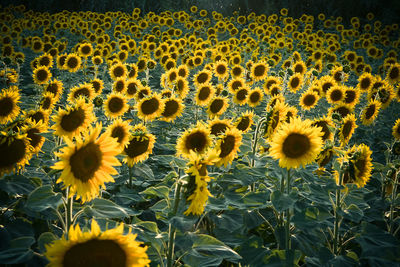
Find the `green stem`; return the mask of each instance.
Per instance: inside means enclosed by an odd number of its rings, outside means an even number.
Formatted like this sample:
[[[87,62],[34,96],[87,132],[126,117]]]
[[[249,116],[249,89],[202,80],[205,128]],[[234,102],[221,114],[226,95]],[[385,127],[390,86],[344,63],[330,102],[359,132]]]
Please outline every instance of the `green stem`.
[[[261,127],[265,120],[265,118],[262,118],[258,123],[256,129],[256,130],[253,136],[252,149],[252,157],[250,163],[250,167],[254,167],[255,163],[255,156],[257,147],[258,139],[258,135]]]
[[[174,256],[174,242],[176,230],[174,226],[173,227],[171,223],[169,225],[169,237],[168,248],[167,261],[167,265],[168,267],[172,267],[172,264]],[[182,185],[179,180],[179,176],[176,185],[176,189],[174,199],[174,205],[173,209],[172,216],[175,216],[178,210],[180,199],[180,193]]]
[[[290,223],[291,215],[290,208],[288,208],[286,212],[286,226],[285,224],[286,232],[285,230],[286,236],[285,240],[286,242],[286,250],[288,256],[290,254],[288,254],[291,248],[291,244],[290,229]],[[291,189],[291,180],[290,169],[288,169],[287,172],[287,193],[289,196]]]
[[[390,211],[389,218],[390,221],[389,226],[388,232],[392,234],[393,233],[394,225],[393,226],[394,220],[393,221],[394,211],[394,207],[395,199],[397,194],[398,176],[398,172],[396,172],[395,175],[391,197]]]
[[[133,167],[128,167],[129,169],[129,188],[132,188],[133,182],[133,176],[132,178],[133,174],[133,169],[132,171]]]
[[[66,190],[66,202],[65,219],[65,232],[68,233],[69,229],[70,228],[72,224],[72,220],[73,216],[72,217],[73,209],[73,196],[71,197],[69,197],[69,188],[70,190],[69,186]]]
[[[338,213],[339,213],[341,206],[340,200],[341,198],[341,190],[340,186],[342,185],[343,174],[343,170],[341,170],[339,174],[339,188],[336,189],[336,200],[334,210],[335,223],[334,224],[334,233],[333,248],[333,252],[336,256],[338,254],[339,248],[339,230],[340,224],[339,224],[341,217]]]

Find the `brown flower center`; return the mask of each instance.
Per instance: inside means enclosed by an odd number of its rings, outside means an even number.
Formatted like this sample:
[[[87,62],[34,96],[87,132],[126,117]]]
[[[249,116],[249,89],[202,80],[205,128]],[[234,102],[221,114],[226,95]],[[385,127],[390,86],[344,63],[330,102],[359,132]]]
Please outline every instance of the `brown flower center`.
[[[146,136],[145,138],[140,137],[136,138],[134,137],[129,143],[125,148],[124,151],[127,155],[130,158],[134,158],[145,153],[148,150],[150,141],[149,140]]]
[[[75,151],[71,156],[69,162],[71,167],[71,171],[74,176],[82,182],[86,183],[93,178],[96,172],[100,168],[102,161],[103,155],[100,149],[99,145],[91,142],[86,145]]]
[[[235,146],[236,141],[234,136],[233,135],[229,135],[225,137],[221,143],[220,147],[221,151],[219,155],[220,158],[223,158],[229,155],[233,150]]]
[[[285,156],[291,158],[298,158],[304,155],[309,151],[311,146],[310,141],[308,137],[304,135],[296,133],[292,133],[288,135],[284,141],[282,146],[282,150]]]
[[[187,136],[185,142],[185,146],[187,150],[192,150],[198,152],[202,152],[205,148],[207,143],[207,139],[204,132],[196,131]]]
[[[152,114],[158,111],[160,104],[157,98],[151,98],[147,100],[144,100],[140,108],[143,114],[148,115]]]
[[[60,123],[60,127],[65,131],[68,132],[72,132],[82,125],[85,119],[85,111],[80,107],[76,108],[78,109],[71,110],[69,114],[65,114],[61,119]]]
[[[7,97],[3,97],[5,98],[0,99],[0,116],[5,117],[9,115],[12,111],[14,107],[14,103],[12,99],[13,98]]]

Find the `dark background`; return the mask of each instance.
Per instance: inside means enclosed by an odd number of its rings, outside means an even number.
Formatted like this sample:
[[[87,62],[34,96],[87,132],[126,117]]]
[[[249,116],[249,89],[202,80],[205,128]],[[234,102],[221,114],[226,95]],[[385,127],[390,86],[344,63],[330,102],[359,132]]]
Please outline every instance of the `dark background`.
[[[144,13],[151,11],[158,13],[165,10],[177,11],[178,10],[187,10],[190,6],[195,5],[210,12],[214,10],[221,13],[226,16],[232,15],[232,11],[239,11],[239,13],[245,15],[254,12],[258,14],[267,14],[277,13],[283,7],[289,8],[289,16],[295,17],[299,17],[304,14],[317,16],[321,12],[328,16],[341,16],[347,21],[354,16],[362,18],[369,12],[373,12],[376,18],[387,24],[396,23],[400,23],[400,0],[385,0],[383,1],[375,0],[272,0],[168,0],[0,0],[2,6],[23,4],[29,9],[42,12],[46,11],[52,13],[64,10],[77,11],[86,11],[88,10],[97,12],[116,11],[120,10],[130,13],[135,7],[139,7]]]

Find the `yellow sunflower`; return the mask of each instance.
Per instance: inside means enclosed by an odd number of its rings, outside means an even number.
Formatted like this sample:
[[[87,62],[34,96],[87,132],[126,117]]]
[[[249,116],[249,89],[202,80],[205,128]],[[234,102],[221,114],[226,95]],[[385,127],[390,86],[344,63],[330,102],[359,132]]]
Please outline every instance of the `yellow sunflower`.
[[[270,91],[273,85],[278,85],[278,86],[282,84],[282,80],[278,77],[272,76],[268,76],[265,81],[263,87],[265,94],[269,94],[271,93]]]
[[[81,67],[82,61],[81,57],[76,54],[72,53],[65,58],[65,61],[63,67],[69,71],[70,72],[74,72],[78,71]]]
[[[29,143],[29,138],[28,140],[27,134],[19,134],[19,133],[11,135],[4,132],[0,131],[0,178],[5,174],[13,172],[14,170],[18,170],[23,169],[26,164],[28,164],[32,154],[32,148]]]
[[[53,58],[50,54],[46,53],[45,53],[39,57],[38,58],[38,66],[43,66],[49,68],[51,68],[53,65]]]
[[[94,96],[97,96],[101,94],[103,89],[104,89],[104,84],[103,80],[102,80],[98,78],[95,78],[90,81],[90,82],[94,90]]]
[[[358,103],[360,95],[360,91],[352,87],[345,86],[345,90],[344,92],[345,96],[343,100],[343,103],[353,106],[353,107]]]
[[[106,133],[110,135],[111,137],[116,138],[119,145],[119,148],[122,149],[128,144],[131,130],[132,130],[132,126],[130,125],[128,121],[118,118],[114,120],[113,120],[112,124],[109,125],[106,130]]]
[[[337,104],[341,102],[344,99],[345,95],[344,89],[342,86],[334,85],[335,86],[331,86],[329,90],[327,91],[325,96],[329,104]]]
[[[80,97],[84,97],[88,99],[90,102],[95,96],[95,92],[93,87],[91,83],[85,83],[73,87],[70,89],[70,93],[68,95],[67,100],[69,103],[73,103]]]
[[[292,67],[292,69],[294,73],[298,73],[302,76],[306,73],[307,69],[306,64],[302,61],[301,60],[296,62],[295,62]]]
[[[218,79],[223,80],[227,79],[229,75],[229,70],[227,62],[221,60],[216,62],[215,61],[214,68],[214,73],[217,78],[218,76]]]
[[[131,78],[127,80],[126,79],[125,86],[126,84],[126,89],[125,93],[128,98],[134,98],[138,92],[142,85],[140,81],[135,78]]]
[[[137,112],[138,110],[137,116],[141,119],[145,120],[146,121],[151,121],[158,117],[160,117],[163,112],[165,107],[165,103],[164,101],[159,94],[154,93],[153,95],[143,98],[137,102],[136,106]]]
[[[269,153],[274,159],[279,159],[279,165],[288,169],[295,168],[306,165],[314,161],[320,152],[323,145],[321,128],[313,127],[311,121],[307,120],[302,121],[300,118],[294,118],[288,123],[283,124],[272,138]]]
[[[249,90],[250,89],[246,86],[241,88],[240,88],[235,91],[233,98],[233,102],[241,106],[247,103],[248,96]]]
[[[39,66],[33,70],[33,79],[35,83],[41,85],[41,84],[45,84],[49,81],[52,76],[52,75],[50,71],[47,67],[43,66]]]
[[[20,97],[19,91],[12,88],[7,89],[3,90],[0,94],[0,124],[4,124],[10,121],[12,121],[18,116],[20,112],[20,108],[18,105]]]
[[[226,130],[231,128],[231,120],[227,119],[220,119],[216,118],[207,123],[211,134],[215,136],[225,133]]]
[[[313,120],[312,125],[312,126],[316,127],[320,127],[323,134],[322,137],[322,139],[324,142],[328,140],[333,140],[334,136],[333,132],[335,127],[332,121],[329,117],[325,116],[324,117],[318,118]]]
[[[356,119],[354,114],[349,114],[343,118],[342,124],[339,130],[339,137],[341,145],[341,146],[345,146],[349,141],[353,134],[356,128],[358,127],[356,123]]]
[[[113,92],[108,95],[107,99],[104,104],[105,115],[109,118],[116,118],[124,115],[125,112],[129,109],[129,105],[127,104],[128,100],[127,99],[124,95],[118,92]]]
[[[177,117],[181,116],[185,106],[180,98],[176,98],[175,96],[170,96],[172,97],[167,98],[164,100],[165,106],[163,111],[161,114],[161,120],[168,122],[170,122],[174,121]]]
[[[119,145],[115,139],[104,133],[99,137],[103,125],[97,124],[94,128],[90,126],[88,131],[83,132],[83,138],[76,136],[76,143],[67,138],[65,140],[67,146],[60,149],[61,152],[54,153],[61,159],[51,168],[63,171],[62,172],[56,183],[63,183],[65,188],[70,187],[68,198],[76,194],[77,199],[81,199],[82,203],[90,201],[99,195],[100,187],[105,188],[105,182],[115,182],[111,175],[118,174],[117,170],[112,167],[121,165],[116,157],[120,152]]]
[[[365,125],[369,125],[373,123],[377,116],[378,116],[381,105],[381,103],[377,100],[373,100],[366,106],[365,106],[362,112],[361,117],[362,123]]]
[[[196,104],[200,106],[204,106],[208,104],[215,94],[216,90],[215,87],[210,84],[206,83],[198,86],[198,88],[195,97]]]
[[[208,69],[203,69],[203,70],[199,72],[195,75],[194,76],[193,81],[196,87],[198,87],[204,84],[208,84],[210,81],[212,77],[212,75],[211,71],[207,70]]]
[[[42,97],[39,103],[40,110],[41,109],[49,111],[53,110],[54,106],[56,102],[55,100],[56,100],[53,96],[53,94],[49,92],[44,91],[42,95]]]
[[[207,112],[210,118],[218,117],[222,115],[227,109],[229,105],[228,100],[226,97],[218,96],[216,97],[215,97],[209,102]]]
[[[228,90],[233,94],[240,88],[245,87],[246,83],[245,79],[240,77],[236,77],[238,78],[231,79],[228,83]]]
[[[181,65],[177,68],[178,70],[178,76],[179,76],[185,79],[188,77],[189,73],[189,69],[188,69],[187,65]]]
[[[307,90],[309,91],[305,91],[301,96],[299,100],[300,103],[299,103],[303,110],[309,110],[315,107],[318,103],[320,97],[319,96],[315,91],[313,91]]]
[[[86,58],[87,58],[93,54],[93,48],[91,43],[89,43],[85,42],[85,43],[80,44],[78,49],[78,53],[81,57]]]
[[[396,84],[395,83],[400,81],[400,64],[398,63],[394,63],[396,64],[391,64],[389,69],[387,73],[386,79],[392,84]]]
[[[245,69],[240,65],[236,65],[232,67],[231,72],[232,77],[236,78],[238,77],[242,77],[244,75],[245,71]]]
[[[190,150],[200,154],[205,153],[207,149],[211,144],[210,130],[200,122],[194,128],[188,129],[178,138],[176,148],[178,157],[180,155],[185,158],[188,158],[190,155]]]
[[[180,77],[178,77],[175,82],[174,91],[181,99],[184,99],[187,95],[189,91],[189,85],[188,81],[184,78]]]
[[[236,128],[229,128],[221,135],[219,135],[216,145],[216,148],[218,152],[218,156],[219,160],[215,163],[216,166],[220,166],[223,165],[227,168],[227,165],[232,163],[232,162],[237,156],[237,154],[239,150],[239,148],[242,143],[242,132],[240,131]]]
[[[21,128],[22,133],[26,134],[29,141],[29,144],[32,148],[31,153],[35,154],[39,153],[45,141],[45,137],[39,134],[46,132],[47,128],[47,126],[41,121],[37,122],[31,121],[33,120],[28,119],[26,124]]]
[[[122,78],[116,78],[114,82],[113,81],[113,85],[112,89],[114,92],[125,93],[127,88],[126,85],[126,81],[124,77],[120,77]]]
[[[278,99],[271,99],[270,102],[272,102],[276,100],[274,104],[267,107],[268,114],[267,116],[267,120],[264,133],[264,137],[266,138],[270,138],[272,137],[274,132],[278,129],[282,122],[286,120],[286,112],[287,104],[282,101]]]
[[[247,104],[251,107],[255,107],[259,105],[263,99],[264,94],[262,90],[259,88],[257,87],[249,91],[247,99]]]
[[[95,266],[127,266],[144,267],[149,266],[150,261],[146,253],[147,247],[143,246],[142,243],[136,240],[137,235],[131,233],[131,228],[125,236],[124,233],[124,223],[120,223],[116,228],[103,231],[102,232],[96,220],[91,220],[91,231],[82,232],[78,224],[71,226],[68,232],[68,236],[63,235],[61,239],[56,240],[45,246],[46,250],[45,255],[50,262],[48,266],[74,266],[78,267]]]
[[[38,109],[30,110],[26,112],[23,112],[23,117],[30,119],[35,122],[39,122],[40,121],[47,125],[49,121],[50,112],[52,112],[48,110],[44,110],[40,108]]]
[[[364,187],[370,178],[372,170],[372,157],[371,159],[372,152],[368,146],[363,144],[356,146],[354,145],[346,154],[347,161],[348,159],[354,167],[354,171],[346,171],[343,175],[343,184],[353,183],[360,187]],[[335,175],[338,182],[338,176],[337,171]]]
[[[300,73],[296,73],[290,77],[288,84],[288,88],[289,88],[291,92],[295,93],[296,92],[302,87],[303,83],[303,75],[300,74]]]
[[[251,66],[250,73],[250,77],[255,80],[253,81],[258,81],[262,80],[266,78],[268,74],[268,66],[266,62],[261,61],[256,63],[255,63]]]
[[[375,81],[375,77],[371,74],[367,72],[364,72],[358,79],[358,83],[357,88],[359,88],[362,92],[366,92],[370,90],[372,88],[373,84]]]
[[[154,135],[150,133],[148,133],[143,125],[140,124],[133,127],[132,133],[129,138],[129,142],[124,148],[123,152],[125,156],[123,160],[129,167],[133,167],[137,163],[141,162],[147,159],[152,152],[156,139]]]
[[[392,128],[392,133],[393,137],[397,140],[400,140],[400,119],[397,119],[395,122],[393,127]]]
[[[55,130],[54,134],[60,136],[65,136],[71,139],[75,136],[79,135],[82,132],[94,121],[96,117],[93,113],[93,105],[89,104],[86,104],[84,97],[79,97],[73,106],[69,106],[65,109],[59,109],[57,114],[52,118],[55,123],[51,128]]]
[[[328,116],[331,117],[333,113],[337,113],[343,118],[347,116],[349,114],[353,112],[354,108],[354,106],[346,104],[340,103],[342,104],[335,105],[337,106],[332,106],[328,111]]]
[[[319,79],[319,86],[321,90],[320,90],[322,98],[324,95],[325,97],[326,92],[333,86],[337,84],[336,83],[334,79],[330,76],[329,75],[325,75]]]
[[[253,123],[253,120],[254,114],[252,111],[248,111],[248,110],[240,116],[236,121],[234,124],[237,129],[242,132],[245,133],[250,130]]]
[[[44,91],[44,92],[48,92],[52,93],[54,98],[55,98],[55,102],[57,102],[61,96],[63,92],[63,83],[60,81],[56,79],[54,79],[45,86]]]
[[[117,63],[111,66],[109,70],[110,77],[114,80],[119,79],[117,78],[122,78],[126,79],[128,72],[126,65],[120,62],[117,62]]]

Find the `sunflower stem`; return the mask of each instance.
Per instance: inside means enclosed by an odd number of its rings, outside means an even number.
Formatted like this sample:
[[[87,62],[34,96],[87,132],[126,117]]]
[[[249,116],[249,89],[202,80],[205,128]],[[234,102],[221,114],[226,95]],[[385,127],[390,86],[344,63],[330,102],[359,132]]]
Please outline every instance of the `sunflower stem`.
[[[393,218],[394,214],[394,205],[397,193],[398,177],[398,172],[396,172],[391,196],[391,202],[390,207],[389,220],[390,220],[388,232],[392,234],[393,233],[394,225],[393,226],[394,222]]]
[[[73,203],[73,196],[71,197],[69,197],[69,192],[70,188],[68,187],[67,186],[66,193],[66,202],[65,219],[65,227],[66,227],[65,231],[67,235],[70,227],[71,227],[72,223],[73,215],[72,217]]]
[[[340,170],[339,177],[339,182],[338,186],[339,186],[336,190],[336,200],[334,210],[335,223],[334,224],[334,231],[333,236],[334,234],[333,247],[333,252],[336,256],[337,255],[339,250],[339,230],[340,224],[339,224],[341,217],[338,213],[339,213],[341,206],[341,188],[343,176],[343,170]]]
[[[133,176],[132,178],[133,174],[133,167],[128,167],[129,169],[129,185],[128,183],[129,188],[132,188],[133,184]]]
[[[168,267],[172,267],[173,264],[172,264],[174,256],[174,241],[176,230],[174,226],[170,223],[169,226],[169,237],[168,248],[167,261],[167,265]],[[176,187],[174,199],[174,203],[173,210],[171,216],[175,216],[178,210],[180,199],[180,193],[182,185],[179,180],[180,176],[179,171],[178,174],[179,176],[176,183]]]
[[[291,244],[290,227],[290,223],[291,215],[290,208],[288,208],[286,212],[286,216],[285,235],[286,233],[285,242],[286,253],[287,257],[288,257],[290,249],[291,249]],[[287,192],[288,196],[290,194],[291,186],[291,180],[290,169],[288,169],[287,172]]]
[[[255,165],[255,157],[257,148],[258,138],[259,132],[262,125],[266,119],[265,118],[261,118],[263,119],[260,119],[257,125],[256,130],[253,136],[252,147],[252,157],[250,160],[250,166],[252,169]],[[255,189],[255,184],[254,182],[251,186],[251,191],[254,191]]]

